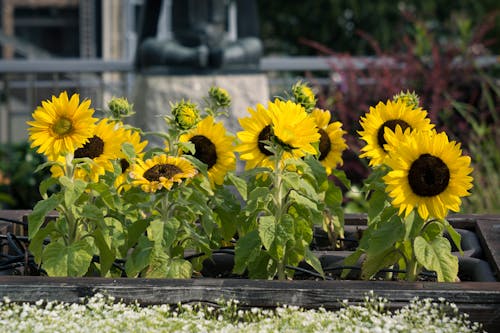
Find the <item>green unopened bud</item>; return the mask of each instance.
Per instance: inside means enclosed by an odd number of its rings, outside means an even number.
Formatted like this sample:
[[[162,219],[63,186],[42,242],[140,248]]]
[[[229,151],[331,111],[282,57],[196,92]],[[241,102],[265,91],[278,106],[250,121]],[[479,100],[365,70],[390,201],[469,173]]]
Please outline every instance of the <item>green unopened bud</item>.
[[[231,98],[229,94],[225,89],[217,87],[211,87],[209,90],[209,95],[210,99],[212,99],[218,107],[224,107],[222,108],[229,107],[231,104]]]
[[[108,102],[108,107],[111,113],[111,118],[118,120],[127,117],[131,116],[136,113],[133,110],[133,104],[129,103],[127,99],[122,97],[118,98],[119,97],[114,97]]]
[[[172,110],[172,115],[174,116],[175,122],[179,128],[185,130],[193,128],[199,122],[200,118],[200,112],[196,104],[189,101],[182,101],[173,105]]]
[[[393,96],[393,101],[396,102],[401,101],[405,103],[413,109],[415,109],[419,108],[419,102],[420,104],[419,96],[414,92],[409,92],[408,90],[405,92],[401,91],[401,92]]]
[[[307,84],[300,81],[292,86],[292,96],[295,103],[301,104],[305,108],[308,113],[312,112],[316,105],[316,97],[313,91]]]

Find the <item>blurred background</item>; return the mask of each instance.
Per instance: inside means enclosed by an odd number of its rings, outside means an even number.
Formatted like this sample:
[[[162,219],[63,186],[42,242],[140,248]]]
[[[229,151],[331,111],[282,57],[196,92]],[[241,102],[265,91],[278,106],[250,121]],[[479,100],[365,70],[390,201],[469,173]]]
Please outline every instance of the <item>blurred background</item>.
[[[421,105],[440,129],[446,130],[451,138],[462,142],[464,151],[473,158],[475,185],[473,192],[463,206],[464,212],[489,213],[500,212],[500,206],[497,202],[500,197],[500,135],[497,129],[500,125],[500,3],[496,0],[405,0],[399,1],[323,0],[302,1],[288,0],[257,0],[259,36],[264,50],[257,72],[266,74],[269,84],[270,98],[281,94],[299,79],[308,82],[317,94],[319,107],[330,110],[335,120],[342,121],[350,148],[344,155],[344,168],[355,190],[346,190],[346,210],[360,212],[364,201],[357,198],[355,189],[369,173],[366,162],[357,158],[361,144],[356,132],[359,128],[359,118],[380,100],[385,101],[401,90],[415,91],[421,98]],[[131,97],[137,73],[133,65],[139,32],[142,0],[0,0],[0,209],[29,209],[39,200],[37,185],[47,175],[33,170],[44,160],[27,145],[26,122],[38,104],[63,90],[91,99],[95,110],[103,109],[112,96]],[[164,24],[158,33],[169,36],[169,15],[163,15]],[[234,2],[227,0],[228,15],[235,21]],[[164,11],[168,10],[169,0],[165,0]]]

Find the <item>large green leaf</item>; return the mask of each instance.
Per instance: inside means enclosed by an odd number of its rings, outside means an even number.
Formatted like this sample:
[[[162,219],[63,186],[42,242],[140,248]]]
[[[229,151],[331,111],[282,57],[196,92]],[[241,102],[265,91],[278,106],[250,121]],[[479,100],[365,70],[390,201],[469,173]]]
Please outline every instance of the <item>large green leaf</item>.
[[[398,216],[394,216],[386,222],[381,222],[378,224],[379,228],[371,231],[370,236],[368,240],[368,246],[367,253],[372,255],[376,255],[388,249],[388,248],[392,248],[397,241],[402,241],[405,235],[405,227],[401,220]]]
[[[235,264],[233,270],[236,274],[241,274],[245,271],[246,267],[258,257],[261,251],[262,244],[257,229],[248,233],[237,241],[235,248]]]
[[[125,269],[128,277],[135,277],[145,268],[149,265],[154,246],[154,242],[150,241],[146,236],[140,236],[138,242],[130,256],[126,259]]]
[[[86,188],[87,184],[86,182],[80,179],[76,179],[72,180],[65,176],[59,177],[59,179],[64,188],[64,202],[67,207],[71,207],[80,197],[84,192]]]
[[[66,276],[75,277],[82,276],[86,274],[90,265],[93,255],[92,247],[87,239],[83,239],[67,246],[61,242],[52,242],[45,247],[42,256],[42,268],[46,271],[49,276]]]
[[[308,248],[306,248],[305,252],[305,256],[304,258],[305,262],[309,264],[312,267],[319,273],[320,273],[323,278],[325,275],[324,271],[323,271],[321,263],[317,256],[313,254],[313,252]]]
[[[181,224],[180,221],[175,218],[171,218],[167,221],[163,221],[159,219],[152,221],[151,222],[147,230],[148,232],[148,237],[151,241],[155,242],[155,245],[166,249],[170,247],[176,239],[178,230],[179,230]]]
[[[163,278],[184,279],[188,279],[192,277],[192,264],[188,261],[181,258],[170,258],[167,254],[160,250],[156,249],[153,254],[151,258],[149,266],[145,273],[144,277],[149,278]]]
[[[276,222],[274,216],[262,216],[259,220],[258,232],[263,246],[268,250],[270,249],[276,237]]]
[[[385,268],[387,268],[393,265],[398,261],[400,257],[400,253],[396,251],[392,248],[389,248],[384,251],[373,255],[368,253],[367,254],[365,260],[363,261],[362,268],[361,278],[367,280],[373,277],[376,273]]]
[[[414,250],[417,261],[428,270],[435,271],[439,282],[445,281],[448,282],[455,282],[458,272],[458,258],[451,254],[451,246],[448,240],[443,237],[438,237],[430,242],[426,241],[424,237],[419,236],[414,239]]]
[[[228,172],[226,178],[230,183],[230,184],[234,185],[238,192],[245,201],[246,201],[247,197],[247,184],[244,179],[240,178],[242,177],[238,177],[232,172]]]
[[[45,218],[49,212],[55,209],[62,201],[62,196],[59,194],[54,194],[46,199],[38,202],[31,213],[28,217],[28,234],[30,239],[34,237],[42,225],[45,221]]]
[[[101,276],[106,276],[116,258],[115,252],[110,247],[107,242],[102,230],[100,228],[96,228],[93,233],[94,240],[95,244],[99,250]]]

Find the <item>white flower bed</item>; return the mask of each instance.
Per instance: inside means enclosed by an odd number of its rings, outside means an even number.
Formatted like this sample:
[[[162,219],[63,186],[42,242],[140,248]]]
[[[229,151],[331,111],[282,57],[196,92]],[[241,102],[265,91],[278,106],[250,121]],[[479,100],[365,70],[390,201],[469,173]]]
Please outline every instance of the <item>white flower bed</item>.
[[[429,299],[421,300],[414,299],[408,306],[393,312],[386,310],[388,304],[386,300],[367,296],[364,305],[350,305],[346,300],[343,308],[337,311],[328,311],[324,309],[306,310],[295,307],[286,306],[271,310],[255,308],[245,309],[239,307],[237,301],[222,303],[218,306],[184,305],[177,307],[162,305],[142,307],[137,304],[128,305],[102,295],[98,295],[81,304],[75,304],[39,301],[35,304],[17,304],[5,299],[0,304],[0,332],[120,332],[229,332],[234,333],[244,329],[245,333],[258,332],[424,332],[481,332],[480,324],[470,322],[466,315],[460,314],[456,306],[441,299],[437,303]]]

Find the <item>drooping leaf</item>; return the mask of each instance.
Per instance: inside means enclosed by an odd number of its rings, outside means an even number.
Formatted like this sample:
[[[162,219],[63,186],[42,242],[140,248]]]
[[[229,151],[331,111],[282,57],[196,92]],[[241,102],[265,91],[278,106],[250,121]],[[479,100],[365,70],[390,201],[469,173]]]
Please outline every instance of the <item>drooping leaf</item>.
[[[419,236],[414,239],[414,246],[415,256],[418,262],[427,269],[431,271],[435,271],[439,282],[455,282],[458,272],[458,258],[451,253],[451,246],[448,240],[444,237],[438,237],[430,242],[426,241],[424,237]]]
[[[132,252],[128,257],[126,261],[125,268],[126,273],[128,277],[135,277],[145,268],[149,265],[151,256],[154,246],[154,242],[150,241],[146,236],[142,235],[139,239],[137,244]]]
[[[321,263],[316,255],[314,255],[312,251],[308,248],[307,249],[306,247],[304,261],[308,264],[313,268],[324,278],[325,274],[322,267]]]
[[[248,233],[237,241],[235,248],[235,264],[233,270],[235,274],[241,274],[245,271],[246,267],[258,257],[261,251],[262,244],[257,229]]]
[[[106,276],[116,258],[115,252],[112,250],[106,241],[106,240],[101,228],[96,228],[92,234],[94,238],[94,242],[99,250],[101,276]]]
[[[67,246],[62,242],[52,242],[45,247],[42,256],[42,266],[49,276],[78,277],[86,274],[90,265],[93,255],[92,247],[87,239],[83,239]]]
[[[376,255],[382,252],[387,250],[388,248],[392,248],[397,241],[403,241],[405,234],[405,227],[399,216],[394,216],[386,222],[381,222],[378,224],[379,228],[372,230],[369,236],[367,253],[371,255]]]
[[[62,196],[59,194],[54,194],[46,199],[40,201],[36,204],[31,213],[28,217],[28,233],[30,239],[34,237],[38,231],[45,221],[45,218],[49,212],[55,209],[62,201]]]
[[[384,251],[373,255],[369,253],[367,253],[366,257],[362,264],[361,279],[367,280],[373,277],[376,273],[385,268],[387,268],[397,263],[400,257],[400,253],[393,248],[389,248]]]
[[[456,246],[459,251],[461,255],[463,255],[463,251],[461,245],[461,236],[453,227],[447,220],[443,220],[444,226],[455,246]]]

